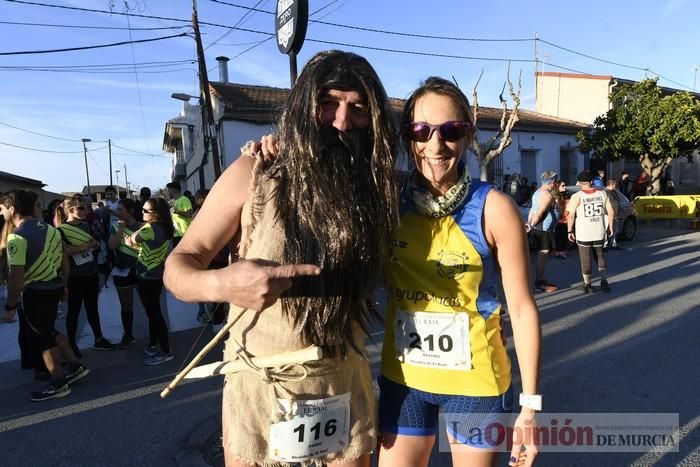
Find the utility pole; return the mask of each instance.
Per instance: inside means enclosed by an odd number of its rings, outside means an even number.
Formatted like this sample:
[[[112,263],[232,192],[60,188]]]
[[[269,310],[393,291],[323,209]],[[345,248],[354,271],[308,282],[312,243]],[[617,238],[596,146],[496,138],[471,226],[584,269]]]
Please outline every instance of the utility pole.
[[[205,147],[206,155],[211,147],[212,158],[215,180],[221,175],[221,170],[218,146],[218,139],[215,130],[214,117],[211,97],[209,91],[209,84],[203,46],[199,28],[197,12],[197,1],[193,0],[192,24],[195,35],[196,46],[198,61],[200,89],[200,103],[206,106],[206,112],[202,112],[206,119],[202,123],[206,142]]]
[[[534,53],[535,75],[535,100],[537,103],[538,91],[538,79],[537,75],[538,71],[538,34],[539,33],[535,32],[534,49]]]
[[[696,90],[697,74],[699,66],[695,64],[694,69],[694,74],[693,89],[694,93]]]
[[[119,191],[120,193],[119,186],[119,174],[120,170],[118,168],[116,171],[115,169],[116,175],[116,185],[117,199],[119,199]]]
[[[111,139],[108,139],[109,157],[109,165],[110,181],[110,185],[114,184],[113,183],[112,176],[112,150]]]
[[[88,195],[91,199],[91,190],[89,177],[89,173],[87,157],[87,151],[86,144],[87,142],[91,142],[91,139],[87,138],[82,138],[81,141],[83,142],[84,152],[84,159],[86,172],[87,186]]]
[[[125,163],[124,166],[124,174],[126,190],[126,196],[127,198],[131,198],[129,188],[128,177],[127,172],[127,168]]]

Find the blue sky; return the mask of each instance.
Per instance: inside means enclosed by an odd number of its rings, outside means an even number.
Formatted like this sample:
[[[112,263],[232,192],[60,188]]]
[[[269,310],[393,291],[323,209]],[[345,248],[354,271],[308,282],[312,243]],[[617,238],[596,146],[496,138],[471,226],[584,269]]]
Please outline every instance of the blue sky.
[[[174,92],[197,94],[197,78],[193,40],[187,37],[115,47],[51,54],[0,55],[0,170],[42,180],[53,191],[77,191],[86,183],[81,138],[88,138],[90,182],[104,185],[109,179],[106,140],[113,139],[113,170],[120,169],[119,180],[123,186],[124,164],[133,186],[163,187],[170,174],[170,159],[161,151],[165,121],[178,115],[182,103],[169,97]],[[674,88],[693,87],[696,66],[700,65],[699,2],[684,0],[653,0],[627,1],[495,0],[478,2],[449,0],[414,1],[309,0],[310,12],[321,10],[312,19],[351,26],[420,35],[478,39],[533,39],[538,34],[537,55],[543,71],[576,71],[642,80],[645,67],[663,76],[660,84]],[[299,69],[317,51],[336,47],[362,54],[374,65],[390,96],[403,98],[427,76],[454,77],[469,97],[481,71],[485,72],[478,89],[480,104],[495,106],[507,71],[508,61],[487,59],[511,59],[511,77],[523,71],[522,108],[534,109],[535,41],[473,41],[433,39],[384,34],[311,22],[299,60]],[[0,0],[0,53],[78,47],[167,36],[189,31],[183,22],[44,7]],[[245,52],[268,36],[251,31],[274,32],[274,16],[261,12],[245,15],[248,10],[205,0],[198,0],[199,21],[250,29],[246,31],[203,25],[202,30],[211,81],[218,79],[215,56],[229,56],[229,81],[283,87],[289,86],[289,62],[271,39]],[[131,14],[190,20],[192,2],[185,0],[126,0]],[[124,0],[46,0],[42,3],[79,8],[125,12]],[[118,64],[110,73],[82,67],[82,73],[30,70],[25,67],[68,67]],[[276,0],[225,0],[230,3],[272,12]],[[353,47],[349,45],[444,55],[480,58],[476,60],[419,55]],[[87,29],[11,24],[7,22],[106,27],[115,29]],[[623,67],[583,57],[543,42],[635,68]],[[134,72],[133,63],[181,62],[162,64]],[[56,152],[52,153],[17,148],[10,145]]]

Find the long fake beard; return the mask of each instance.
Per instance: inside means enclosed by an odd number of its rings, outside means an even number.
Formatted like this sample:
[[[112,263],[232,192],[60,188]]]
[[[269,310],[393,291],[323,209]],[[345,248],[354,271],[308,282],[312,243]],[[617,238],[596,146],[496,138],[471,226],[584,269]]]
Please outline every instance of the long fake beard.
[[[387,208],[386,195],[377,185],[372,173],[371,146],[366,131],[339,132],[330,126],[321,130],[322,148],[319,159],[296,166],[291,160],[282,171],[276,201],[283,225],[286,243],[283,260],[285,264],[305,263],[320,265],[322,270],[321,276],[297,278],[282,300],[282,310],[291,317],[305,342],[323,347],[327,355],[347,355],[348,345],[358,350],[353,338],[353,323],[357,323],[367,332],[370,318],[378,316],[371,303],[371,296],[382,275],[391,232],[386,219]]]

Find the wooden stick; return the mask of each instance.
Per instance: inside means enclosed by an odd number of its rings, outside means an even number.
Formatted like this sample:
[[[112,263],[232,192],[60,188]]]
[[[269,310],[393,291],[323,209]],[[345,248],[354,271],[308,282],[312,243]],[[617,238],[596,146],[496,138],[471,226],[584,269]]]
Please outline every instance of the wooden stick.
[[[277,367],[296,363],[301,364],[310,361],[318,360],[322,358],[322,349],[315,346],[311,346],[301,350],[282,353],[266,356],[252,358],[252,363],[258,367]],[[213,376],[229,374],[248,369],[248,365],[242,359],[238,359],[233,361],[220,361],[197,367],[183,378],[187,379],[204,378]]]
[[[210,341],[192,360],[183,370],[178,373],[175,377],[160,394],[161,398],[165,398],[203,358],[208,352],[216,346],[223,337],[231,328],[235,324],[237,320],[229,320]]]

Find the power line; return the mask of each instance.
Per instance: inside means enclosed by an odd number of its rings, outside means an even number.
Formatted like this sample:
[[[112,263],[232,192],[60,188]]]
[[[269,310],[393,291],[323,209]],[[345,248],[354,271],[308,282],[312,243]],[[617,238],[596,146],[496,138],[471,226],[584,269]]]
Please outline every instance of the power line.
[[[518,38],[500,39],[478,38],[471,38],[448,36],[443,36],[419,34],[385,30],[335,23],[309,19],[309,22],[337,27],[341,28],[399,36],[421,38],[444,40],[486,42],[524,42],[533,41],[535,38]],[[275,12],[255,8],[219,0],[209,0],[215,3],[226,5],[237,8],[263,13],[274,16]],[[336,2],[333,2],[313,13],[316,13]]]
[[[168,66],[188,63],[193,64],[197,61],[189,58],[188,60],[162,61],[131,63],[100,64],[84,65],[33,65],[11,66],[3,66],[3,68],[23,68],[27,67],[32,68],[36,67],[39,68],[74,69],[83,68],[92,69],[120,67],[131,68],[135,65],[144,68]]]
[[[239,25],[243,23],[246,18],[249,14],[254,14],[255,10],[262,2],[267,0],[259,0],[251,9],[247,10],[245,14],[226,32],[218,38],[211,43],[204,49],[205,51],[214,45],[219,41],[227,36],[236,29]]]
[[[114,43],[79,47],[56,49],[26,51],[4,52],[0,52],[0,56],[19,55],[41,54],[65,52],[74,51],[94,49],[105,48],[129,44],[141,43],[159,41],[173,38],[189,36],[186,32],[181,34],[166,36],[157,38],[143,39],[139,40],[118,42]],[[8,1],[15,1],[13,0],[5,0]]]
[[[3,145],[11,147],[30,151],[46,153],[61,154],[83,154],[83,151],[58,151],[34,148],[24,146],[16,145],[0,141],[0,145]],[[103,150],[104,148],[98,148]]]
[[[108,26],[75,25],[47,23],[32,23],[24,22],[0,21],[0,24],[4,24],[22,26],[47,27],[63,28],[84,29],[107,30],[124,30],[129,29],[124,27]],[[149,27],[132,28],[132,30],[147,31],[157,30],[190,28],[187,24],[182,26]]]
[[[113,143],[112,142],[112,146],[124,150],[134,153],[135,153],[147,156],[158,157],[163,157],[162,155],[149,153],[144,152],[131,149],[117,145]]]
[[[1,125],[29,133],[40,136],[58,140],[72,142],[81,142],[81,139],[70,139],[61,137],[53,136],[26,129],[8,124],[0,121],[0,125]]]
[[[60,70],[40,68],[14,67],[4,67],[0,66],[0,71],[17,72],[25,71],[40,72],[65,73],[92,74],[132,74],[134,71],[121,71],[104,69],[102,70]],[[176,69],[144,71],[140,71],[141,74],[156,74],[171,73],[185,71],[198,71],[194,68],[174,68]]]

